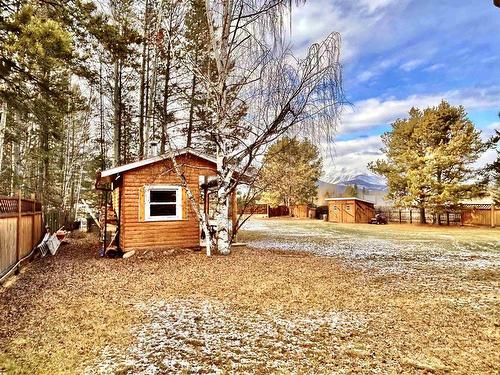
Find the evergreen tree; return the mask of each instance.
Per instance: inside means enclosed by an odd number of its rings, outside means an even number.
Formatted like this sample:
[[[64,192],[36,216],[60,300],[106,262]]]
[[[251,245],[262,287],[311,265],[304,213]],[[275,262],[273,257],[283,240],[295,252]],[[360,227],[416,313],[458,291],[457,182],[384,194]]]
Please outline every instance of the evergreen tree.
[[[484,181],[487,186],[495,204],[500,204],[500,151],[498,147],[498,143],[500,139],[500,132],[497,130],[495,130],[495,134],[487,143],[488,147],[495,149],[497,153],[497,158],[491,163],[486,166],[483,173],[485,174],[485,181]]]
[[[70,2],[59,0],[49,1],[26,0],[2,2],[0,17],[0,98],[4,114],[0,128],[0,138],[4,137],[4,142],[0,142],[0,194],[13,195],[20,188],[25,196],[34,194],[42,201],[45,211],[56,210],[62,214],[60,218],[70,221],[75,214],[76,204],[81,195],[83,169],[91,149],[91,112],[93,101],[92,87],[95,76],[93,65],[96,45],[113,46],[115,38],[114,28],[107,23],[107,18],[98,12],[94,3],[89,1]],[[85,89],[74,86],[76,75],[80,78],[77,85]],[[94,193],[93,185],[88,185]]]
[[[458,205],[460,200],[471,196],[482,189],[480,182],[474,180],[476,172],[472,164],[479,158],[485,147],[480,138],[480,132],[476,130],[473,123],[469,120],[463,107],[453,107],[444,100],[437,106],[422,110],[411,108],[408,119],[398,119],[392,125],[392,130],[382,136],[385,158],[369,164],[369,168],[374,172],[388,178],[388,197],[400,206],[417,207],[421,210],[421,222],[425,224],[425,210],[428,209],[437,214]]]
[[[266,154],[260,183],[265,192],[263,195],[262,200],[272,205],[278,205],[283,204],[289,206],[297,204],[312,202],[317,196],[317,183],[322,172],[322,161],[317,147],[307,140],[302,141],[285,137],[271,146]]]
[[[342,195],[344,197],[357,197],[358,195],[358,189],[356,184],[352,185],[348,185],[344,191]]]

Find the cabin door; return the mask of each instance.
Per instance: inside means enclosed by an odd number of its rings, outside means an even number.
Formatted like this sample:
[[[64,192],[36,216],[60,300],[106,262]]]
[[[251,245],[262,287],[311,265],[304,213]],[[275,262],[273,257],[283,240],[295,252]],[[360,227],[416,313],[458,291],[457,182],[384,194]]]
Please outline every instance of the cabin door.
[[[354,223],[355,221],[354,211],[355,209],[354,204],[350,203],[346,203],[342,205],[342,211],[343,215],[342,222],[347,223]]]
[[[335,222],[341,222],[341,211],[339,208],[340,205],[334,204],[333,204],[329,206],[329,215],[330,221]]]

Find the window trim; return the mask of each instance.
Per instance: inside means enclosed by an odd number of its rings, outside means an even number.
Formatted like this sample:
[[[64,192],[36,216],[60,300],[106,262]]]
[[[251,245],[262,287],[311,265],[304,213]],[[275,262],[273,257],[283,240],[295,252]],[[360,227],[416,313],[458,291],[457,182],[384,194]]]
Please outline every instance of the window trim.
[[[144,187],[145,191],[145,197],[144,201],[145,207],[145,221],[151,222],[166,221],[175,221],[182,220],[183,207],[182,206],[182,187],[173,185],[147,185]],[[150,216],[150,191],[165,191],[167,190],[176,192],[176,215]]]

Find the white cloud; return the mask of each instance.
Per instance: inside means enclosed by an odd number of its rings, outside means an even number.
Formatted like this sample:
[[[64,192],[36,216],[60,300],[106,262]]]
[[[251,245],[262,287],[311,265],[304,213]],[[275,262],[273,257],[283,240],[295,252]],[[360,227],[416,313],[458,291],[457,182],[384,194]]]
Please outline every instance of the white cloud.
[[[392,4],[398,2],[395,0],[358,0],[358,5],[370,14],[380,10],[389,6]]]
[[[401,69],[407,72],[413,71],[415,69],[422,65],[425,61],[422,59],[413,59],[401,65],[400,68]]]
[[[337,157],[345,156],[351,154],[359,154],[357,155],[366,154],[380,154],[379,149],[383,146],[379,135],[374,136],[366,137],[342,141],[335,142],[335,153]]]
[[[358,74],[357,80],[360,82],[365,82],[369,80],[377,74],[372,71],[368,70],[363,72],[359,75]]]
[[[424,95],[413,95],[403,99],[398,99],[390,98],[386,99],[378,98],[371,98],[353,103],[354,107],[345,110],[339,131],[344,134],[355,131],[364,130],[392,123],[396,119],[406,117],[408,112],[411,107],[423,108],[439,104],[440,101],[444,99],[455,105],[463,105],[467,111],[483,109],[500,108],[500,87],[492,87],[490,88],[478,88],[463,90],[453,90],[443,93]]]
[[[355,103],[355,107],[345,115],[340,130],[340,134],[346,134],[361,130],[365,130],[390,123],[397,119],[406,117],[409,109],[413,106],[423,108],[438,104],[443,98],[456,105],[461,104],[468,110],[476,110],[500,107],[500,88],[482,88],[484,89],[456,90],[440,94],[428,95],[416,95],[401,99],[388,99],[372,98]],[[334,156],[325,160],[325,172],[330,175],[340,174],[349,171],[356,174],[368,173],[367,164],[383,156],[380,150],[383,145],[379,134],[371,136],[335,142],[334,151]],[[476,165],[481,166],[493,161],[496,156],[496,150],[490,150],[481,156]],[[487,126],[483,133],[483,140],[493,135],[493,130],[500,128],[500,121]]]
[[[495,130],[499,130],[500,132],[500,122],[495,122],[487,126],[482,129],[482,136],[483,140],[487,140],[491,138],[494,134],[495,136]]]
[[[488,126],[487,125],[487,129],[494,130],[499,130],[500,128],[500,122],[496,122],[494,123],[493,123]]]
[[[347,174],[357,175],[362,174],[369,174],[367,167],[368,163],[382,157],[382,153],[380,149],[383,145],[380,136],[373,136],[335,142],[335,150],[334,155],[327,156],[324,161],[324,166],[326,179],[328,180],[335,176]]]
[[[431,65],[425,69],[424,70],[428,72],[433,72],[442,69],[446,67],[446,65],[442,63],[436,63]]]
[[[342,37],[342,60],[347,61],[353,59],[368,48],[384,45],[376,42],[375,37],[387,39],[388,36],[380,31],[381,27],[385,27],[384,18],[394,9],[403,9],[410,0],[361,0],[357,2],[350,0],[318,0],[308,2],[295,8],[292,13],[292,23],[291,38],[295,51],[299,55],[304,55],[309,45],[324,39],[333,31],[340,32]]]

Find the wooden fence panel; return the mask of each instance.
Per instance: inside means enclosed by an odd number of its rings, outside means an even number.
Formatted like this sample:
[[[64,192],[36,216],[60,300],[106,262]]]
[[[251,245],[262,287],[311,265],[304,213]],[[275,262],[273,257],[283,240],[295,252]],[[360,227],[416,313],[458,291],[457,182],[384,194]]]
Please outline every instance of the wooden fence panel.
[[[249,205],[245,207],[239,205],[238,208],[238,214],[258,214],[265,215],[267,214],[268,206],[267,204],[256,204],[254,205]]]
[[[40,203],[33,200],[25,199],[21,199],[18,197],[2,197],[0,199],[0,278],[11,272],[21,260],[29,255],[36,245],[41,239],[44,233],[43,228],[43,218],[41,210],[42,208]]]
[[[32,244],[32,230],[33,222],[31,214],[30,216],[21,216],[20,233],[19,237],[20,241],[20,247],[19,249],[21,258],[24,257],[30,253],[33,247]]]
[[[492,212],[491,208],[473,208],[471,209],[464,209],[462,212],[462,225],[471,225],[492,226]],[[494,211],[493,224],[500,227],[500,208],[497,206]]]
[[[13,266],[16,262],[16,250],[17,228],[17,217],[11,217],[9,218],[0,218],[0,275],[2,275]]]
[[[391,207],[377,207],[375,211],[376,213],[380,213],[385,215],[389,222],[400,223],[420,223],[420,213],[419,209],[412,209],[404,208],[400,209]],[[451,211],[447,213],[449,214],[443,213],[440,215],[441,219],[441,224],[447,225],[449,220],[450,225],[461,225],[461,211]],[[433,215],[428,209],[426,212],[426,223],[438,223],[438,219],[437,215]]]
[[[290,207],[290,215],[294,217],[301,218],[308,218],[308,205],[304,204],[302,205],[295,205]]]
[[[447,213],[441,213],[440,216],[441,225],[470,225],[490,226],[492,223],[492,215],[491,208],[466,208],[466,207],[461,210],[451,211]],[[384,214],[390,222],[413,223],[420,223],[420,213],[418,209],[408,209],[402,208],[401,210],[391,207],[376,207],[376,213]],[[430,211],[426,211],[426,220],[428,224],[432,223],[436,224],[439,222],[437,214],[433,215]],[[500,226],[500,209],[497,205],[494,212],[494,222],[496,226]]]
[[[42,219],[42,215],[43,214],[39,213],[33,216],[34,218],[34,224],[33,243],[33,247],[38,244],[39,240],[43,237],[44,233],[43,223]]]
[[[289,208],[286,206],[278,206],[276,207],[269,207],[268,212],[268,217],[273,217],[288,216],[290,213]]]

